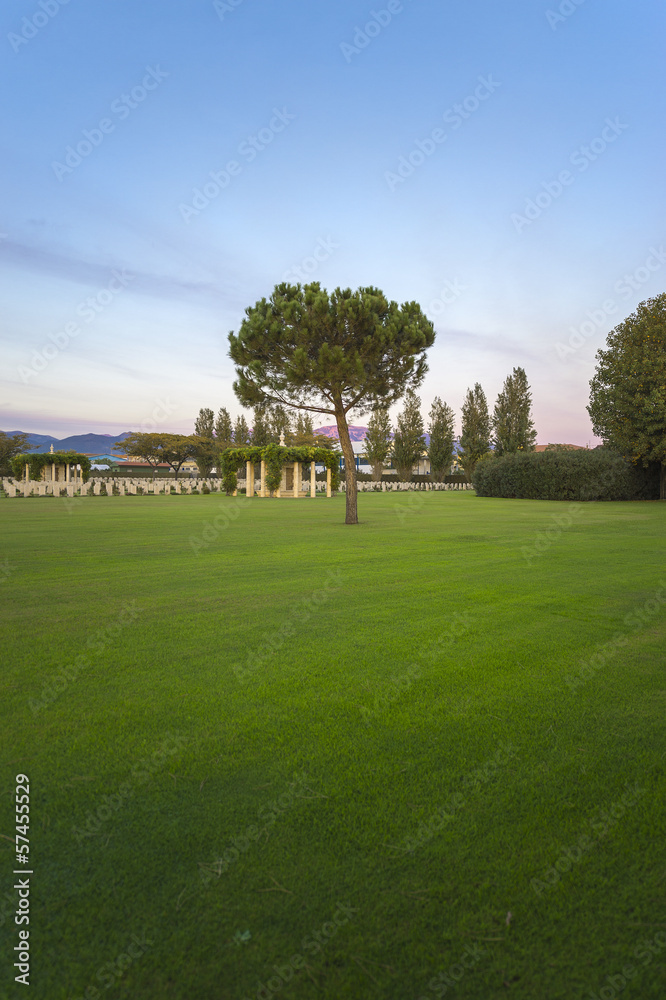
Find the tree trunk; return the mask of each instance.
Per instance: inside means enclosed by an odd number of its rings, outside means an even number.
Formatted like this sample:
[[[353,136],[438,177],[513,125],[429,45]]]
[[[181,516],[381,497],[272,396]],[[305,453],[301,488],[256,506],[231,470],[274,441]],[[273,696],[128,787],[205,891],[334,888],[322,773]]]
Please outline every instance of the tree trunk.
[[[666,500],[666,462],[662,462],[660,470],[660,500]]]
[[[355,458],[352,446],[345,414],[341,406],[336,406],[335,414],[339,438],[345,462],[346,494],[346,524],[358,524],[357,507],[357,484]]]

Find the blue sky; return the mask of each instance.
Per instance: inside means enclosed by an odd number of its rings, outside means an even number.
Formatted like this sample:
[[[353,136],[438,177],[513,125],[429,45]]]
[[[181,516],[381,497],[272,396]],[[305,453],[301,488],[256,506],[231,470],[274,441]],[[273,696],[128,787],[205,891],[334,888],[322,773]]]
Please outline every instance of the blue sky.
[[[642,301],[666,288],[666,233],[664,229],[664,8],[651,2],[506,0],[338,2],[246,0],[87,0],[6,0],[0,13],[0,85],[5,96],[0,231],[3,369],[0,391],[2,427],[62,436],[89,431],[114,433],[142,427],[162,401],[162,429],[190,433],[201,405],[238,411],[226,335],[238,327],[245,309],[283,280],[317,280],[326,288],[376,285],[397,302],[418,300],[438,330],[421,393],[424,417],[436,394],[459,411],[467,387],[480,380],[492,405],[511,367],[524,366],[532,387],[538,441],[593,442],[586,406],[596,351],[612,328]]]

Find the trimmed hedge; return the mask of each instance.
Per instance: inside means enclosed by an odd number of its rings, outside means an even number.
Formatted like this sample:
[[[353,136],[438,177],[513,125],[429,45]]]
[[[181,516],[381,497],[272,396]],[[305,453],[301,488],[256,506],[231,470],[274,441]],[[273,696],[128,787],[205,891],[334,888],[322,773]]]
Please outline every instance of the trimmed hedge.
[[[497,457],[490,454],[479,461],[471,479],[477,496],[553,500],[596,501],[603,500],[659,500],[659,467],[655,462],[646,469],[629,463],[618,453],[608,448],[601,447],[591,450],[557,450],[542,452],[518,453]]]
[[[426,484],[438,482],[431,475],[414,474],[407,481],[413,483],[422,483]],[[445,475],[442,481],[444,483],[468,483],[467,478],[462,474],[456,474],[454,475]],[[384,473],[381,478],[381,482],[388,483],[397,483],[399,479],[396,471],[393,473]],[[370,473],[357,472],[357,482],[376,482],[374,476]]]

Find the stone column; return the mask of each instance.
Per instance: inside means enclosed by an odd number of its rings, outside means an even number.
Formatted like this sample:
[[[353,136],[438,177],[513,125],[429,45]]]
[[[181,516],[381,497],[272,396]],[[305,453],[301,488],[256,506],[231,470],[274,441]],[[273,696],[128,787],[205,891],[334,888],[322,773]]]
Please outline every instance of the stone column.
[[[327,499],[332,496],[332,470],[327,467],[326,492]]]
[[[310,497],[315,499],[316,495],[316,464],[314,461],[310,463]]]
[[[70,482],[70,463],[68,462],[65,466],[65,482],[68,483]]]
[[[301,463],[296,461],[294,464],[294,489],[293,494],[294,498],[298,498],[300,493]]]
[[[254,497],[254,463],[248,460],[246,463],[246,497]]]
[[[266,493],[265,489],[266,487],[265,481],[266,473],[266,462],[263,460],[261,460],[260,469],[260,489],[259,493],[260,497],[265,497]]]
[[[52,473],[51,478],[52,482],[56,482],[56,468],[55,463],[51,463],[51,469]]]

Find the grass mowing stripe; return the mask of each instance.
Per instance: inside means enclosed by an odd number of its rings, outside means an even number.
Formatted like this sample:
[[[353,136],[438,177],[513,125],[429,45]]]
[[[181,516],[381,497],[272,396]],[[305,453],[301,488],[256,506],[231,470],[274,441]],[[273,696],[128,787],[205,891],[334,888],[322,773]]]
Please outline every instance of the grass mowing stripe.
[[[344,500],[238,502],[217,496],[85,498],[70,515],[57,499],[0,503],[9,573],[3,583],[5,623],[3,789],[11,789],[19,767],[31,776],[35,863],[33,995],[40,1000],[73,1000],[96,988],[104,995],[181,1000],[289,995],[346,998],[439,996],[444,987],[458,998],[583,998],[604,988],[627,962],[637,966],[632,989],[645,1000],[660,997],[666,950],[657,940],[663,872],[663,679],[666,606],[661,603],[663,504],[584,504],[570,527],[552,530],[565,504],[496,500],[450,493],[418,495],[418,506],[390,495],[362,495],[360,525],[342,525]],[[91,661],[35,713],[28,707],[82,651]],[[237,513],[205,546],[191,546],[220,512]],[[0,901],[0,933],[16,938],[8,901]],[[458,963],[467,946],[483,950],[458,979]],[[4,795],[2,832],[13,830],[12,802]],[[135,619],[116,629],[124,604],[140,608]],[[616,634],[627,640],[599,662],[599,653]],[[122,969],[134,934],[136,957]],[[325,589],[329,568],[340,585]],[[233,670],[254,660],[246,678]],[[542,552],[525,557],[542,535]],[[14,857],[5,840],[5,871]]]

